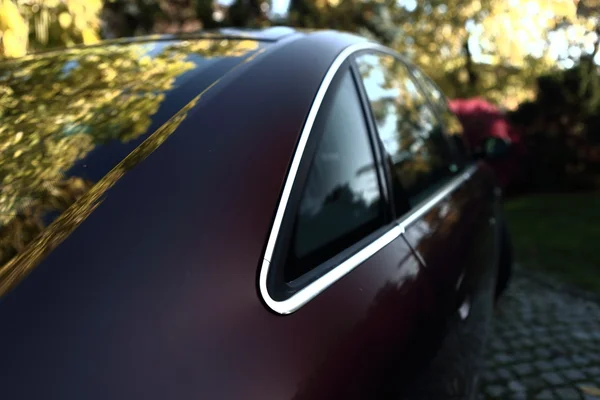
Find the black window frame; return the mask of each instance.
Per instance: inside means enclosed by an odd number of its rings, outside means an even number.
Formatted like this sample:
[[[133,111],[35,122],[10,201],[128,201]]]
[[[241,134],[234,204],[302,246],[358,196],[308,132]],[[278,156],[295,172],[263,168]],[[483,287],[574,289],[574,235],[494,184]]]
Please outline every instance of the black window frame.
[[[282,220],[280,230],[274,248],[266,283],[267,289],[271,298],[276,301],[284,301],[332,270],[376,240],[395,225],[395,217],[389,195],[387,177],[381,167],[383,158],[378,149],[377,133],[373,131],[370,110],[366,105],[362,91],[362,83],[357,76],[350,59],[346,59],[337,70],[329,86],[316,115],[315,124],[312,128],[303,153]],[[308,179],[311,165],[321,139],[324,133],[323,121],[318,118],[321,113],[331,109],[334,98],[332,94],[339,90],[342,81],[346,74],[350,75],[359,100],[371,154],[373,159],[380,191],[380,199],[382,215],[381,226],[302,275],[291,281],[285,280],[285,269],[288,263],[289,254],[291,249],[296,217]]]
[[[434,117],[442,128],[441,132],[444,142],[447,146],[452,162],[448,167],[449,171],[449,175],[436,182],[436,188],[421,201],[415,204],[410,199],[407,193],[402,188],[394,190],[393,178],[393,173],[387,164],[383,162],[386,178],[388,191],[395,200],[400,200],[394,207],[402,211],[392,209],[397,220],[404,218],[416,209],[420,208],[420,204],[424,202],[441,188],[449,183],[464,171],[465,165],[461,161],[457,150],[447,134],[447,131],[437,107],[432,101],[413,72],[417,68],[415,66],[396,53],[390,50],[382,48],[370,48],[354,52],[350,58],[351,63],[359,82],[360,90],[366,102],[370,121],[380,154],[386,154],[386,150],[379,136],[375,119],[372,107],[368,98],[364,82],[360,76],[359,69],[356,59],[366,54],[388,56],[393,58],[402,65],[403,65],[407,72],[407,77],[411,79],[416,88],[423,97],[427,105],[430,107]],[[402,200],[397,198],[402,196]]]

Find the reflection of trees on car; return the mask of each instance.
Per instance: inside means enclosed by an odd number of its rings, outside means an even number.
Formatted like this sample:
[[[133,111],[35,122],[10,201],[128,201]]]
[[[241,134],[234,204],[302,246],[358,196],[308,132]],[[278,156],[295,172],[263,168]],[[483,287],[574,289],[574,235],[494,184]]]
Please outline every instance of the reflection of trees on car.
[[[224,56],[240,56],[257,48],[255,41],[205,40],[193,41],[121,44],[75,49],[0,63],[0,204],[0,265],[32,239],[44,226],[44,214],[62,212],[88,189],[94,183],[65,175],[73,166],[97,146],[116,140],[126,142],[140,137],[148,132],[153,116],[158,110],[168,91],[174,87],[175,79],[194,67],[193,53],[205,58]]]
[[[403,187],[417,190],[428,183],[431,174],[443,166],[443,136],[440,123],[430,107],[426,99],[418,89],[404,65],[388,55],[382,55],[376,58],[367,56],[365,62],[360,63],[362,75],[366,82],[372,82],[376,81],[373,75],[377,65],[381,66],[378,70],[383,74],[383,82],[379,83],[380,90],[376,92],[372,90],[370,94],[374,115],[383,141],[393,164],[397,175]]]
[[[107,190],[111,188],[124,174],[142,161],[155,150],[170,136],[186,117],[190,109],[195,105],[202,95],[198,95],[164,124],[109,172],[95,184],[91,182],[84,182],[79,178],[66,178],[69,186],[62,191],[56,190],[48,196],[48,203],[56,203],[58,196],[62,201],[57,208],[52,208],[52,204],[48,207],[41,198],[39,202],[34,202],[24,209],[8,224],[0,228],[0,236],[2,247],[2,257],[0,261],[0,297],[12,288],[34,268],[42,258],[62,242],[100,203]],[[42,211],[65,211],[44,229],[44,222],[38,219],[34,221],[35,228],[26,239],[22,234],[24,221],[31,223],[32,221],[22,217],[33,214],[35,205],[42,207]],[[16,242],[11,242],[9,238],[16,238]]]

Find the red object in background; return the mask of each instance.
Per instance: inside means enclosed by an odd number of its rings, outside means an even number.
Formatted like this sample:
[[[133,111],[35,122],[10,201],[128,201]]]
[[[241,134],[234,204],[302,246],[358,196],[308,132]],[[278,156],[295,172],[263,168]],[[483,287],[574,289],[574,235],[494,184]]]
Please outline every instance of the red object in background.
[[[505,115],[498,107],[481,98],[472,98],[470,99],[454,99],[449,102],[450,109],[455,113],[463,125],[465,137],[472,149],[480,149],[485,139],[489,137],[495,137],[503,139],[511,143],[508,157],[488,161],[494,169],[500,185],[504,189],[511,183],[518,179],[521,169],[521,158],[523,151],[520,132],[510,124]]]

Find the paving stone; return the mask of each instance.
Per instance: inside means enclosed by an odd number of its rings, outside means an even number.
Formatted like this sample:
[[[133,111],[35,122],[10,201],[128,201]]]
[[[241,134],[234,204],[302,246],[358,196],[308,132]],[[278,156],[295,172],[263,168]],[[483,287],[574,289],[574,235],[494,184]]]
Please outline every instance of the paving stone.
[[[572,357],[573,363],[577,365],[584,365],[589,363],[589,359],[587,357],[579,356],[581,355],[577,355]]]
[[[521,382],[517,380],[513,380],[508,383],[508,387],[511,392],[526,392],[526,388]]]
[[[501,398],[507,391],[506,387],[502,385],[490,385],[492,386],[487,386],[485,389],[486,393],[493,398]]]
[[[553,362],[554,365],[559,368],[566,368],[571,367],[571,364],[567,358],[562,357],[555,359]]]
[[[582,372],[579,370],[572,369],[574,370],[566,370],[562,372],[563,374],[568,380],[573,381],[580,381],[585,379],[586,375]]]
[[[535,399],[540,400],[552,400],[556,398],[553,394],[551,390],[546,389],[539,393],[535,398]]]
[[[527,338],[522,340],[522,344],[527,347],[532,347],[536,345],[536,343],[530,339]]]
[[[515,371],[518,376],[522,376],[530,374],[534,371],[534,369],[532,365],[528,363],[522,363],[524,364],[520,364],[513,366],[513,371]]]
[[[501,379],[506,381],[512,379],[513,377],[512,373],[507,369],[505,368],[501,368],[496,371],[497,376]]]
[[[531,376],[529,377],[523,378],[521,381],[526,388],[530,391],[536,391],[545,388],[548,384],[542,379],[538,376]]]
[[[554,390],[554,392],[559,399],[564,400],[580,400],[581,398],[579,391],[573,388],[569,387],[561,387],[563,388],[558,388]]]
[[[508,346],[504,343],[500,341],[496,340],[497,341],[493,341],[490,345],[490,348],[496,350],[496,351],[500,351],[502,352],[508,350]]]
[[[495,373],[491,370],[487,370],[483,372],[481,376],[483,381],[489,383],[495,382],[498,378],[497,374]]]
[[[593,361],[598,362],[600,362],[600,351],[599,353],[591,354],[588,355],[588,358]],[[596,351],[598,351],[597,348]]]
[[[583,394],[578,390],[578,385],[585,381],[591,386],[600,387],[600,303],[586,300],[538,282],[519,274],[517,269],[510,287],[499,304],[494,316],[494,324],[490,339],[486,347],[487,365],[492,366],[489,373],[482,377],[482,392],[487,398],[504,399],[520,398],[541,399],[558,399],[583,398]],[[491,386],[494,396],[487,390]]]
[[[553,342],[553,338],[549,336],[544,336],[537,339],[538,343],[543,344],[548,344]]]
[[[538,361],[536,362],[535,363],[535,367],[537,368],[541,371],[548,371],[553,369],[554,367],[554,366],[551,362],[545,361]]]
[[[525,392],[513,392],[508,398],[511,400],[527,400],[527,393]]]
[[[599,376],[600,378],[600,367],[595,367],[595,366],[587,369],[586,372],[588,376]]]
[[[591,339],[590,335],[586,332],[582,331],[575,331],[571,333],[573,337],[578,340],[586,340],[586,341]]]
[[[541,373],[542,378],[551,385],[556,386],[556,385],[560,385],[564,383],[564,380],[558,373],[554,372],[547,372],[542,374]]]
[[[551,357],[552,353],[551,351],[544,347],[539,347],[534,350],[536,357],[543,359],[545,359]]]
[[[532,357],[532,354],[527,350],[520,349],[514,356],[514,361],[517,362],[521,363],[525,361],[529,361]]]
[[[508,355],[504,353],[498,353],[494,358],[494,360],[501,364],[506,364],[514,362],[514,357]]]

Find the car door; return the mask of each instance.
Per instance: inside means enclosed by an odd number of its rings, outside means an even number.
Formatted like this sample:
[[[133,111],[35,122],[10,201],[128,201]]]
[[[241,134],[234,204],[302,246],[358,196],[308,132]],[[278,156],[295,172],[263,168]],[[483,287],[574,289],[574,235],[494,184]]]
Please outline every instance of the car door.
[[[472,207],[472,213],[475,220],[473,224],[474,243],[466,241],[471,244],[471,249],[467,251],[473,261],[464,265],[468,268],[463,275],[465,279],[461,288],[464,293],[473,297],[477,287],[485,286],[486,281],[482,280],[485,272],[493,275],[497,274],[497,264],[499,257],[501,234],[496,222],[500,220],[500,191],[497,182],[494,178],[492,170],[488,165],[482,162],[477,163],[473,160],[469,146],[465,137],[463,127],[455,114],[451,111],[446,98],[437,85],[419,69],[411,65],[411,72],[434,108],[442,127],[442,131],[450,143],[458,167],[457,171],[464,174],[461,186],[454,196],[460,196],[462,192],[468,201],[468,207]],[[480,250],[480,255],[476,256],[476,249]]]
[[[424,369],[433,349],[431,342],[441,327],[436,316],[436,295],[432,283],[424,273],[422,265],[404,239],[394,218],[379,152],[374,148],[364,103],[359,95],[356,78],[348,61],[341,66],[327,88],[315,115],[310,114],[286,181],[281,201],[269,240],[259,279],[259,286],[263,302],[276,314],[289,315],[272,322],[281,333],[278,345],[290,354],[299,375],[297,399],[341,399],[396,398]]]
[[[388,160],[387,169],[393,199],[395,217],[402,228],[407,241],[425,265],[428,277],[433,281],[436,293],[438,315],[443,318],[446,332],[452,331],[456,322],[469,318],[474,299],[487,298],[480,292],[485,276],[491,276],[495,261],[495,231],[492,226],[494,213],[493,188],[489,169],[483,164],[470,163],[459,154],[457,143],[447,137],[439,113],[431,104],[405,63],[391,52],[369,50],[356,55],[355,61],[363,82],[365,92],[370,102],[381,147]]]

